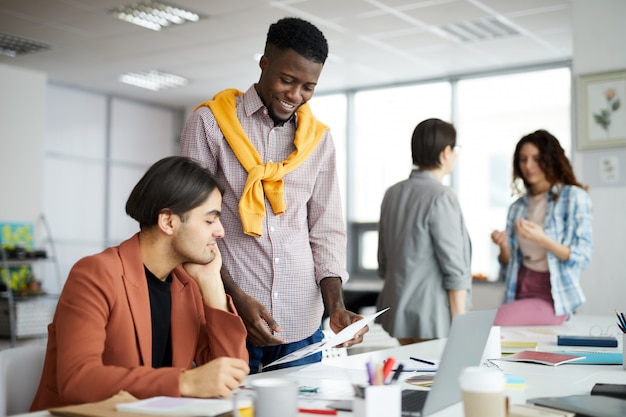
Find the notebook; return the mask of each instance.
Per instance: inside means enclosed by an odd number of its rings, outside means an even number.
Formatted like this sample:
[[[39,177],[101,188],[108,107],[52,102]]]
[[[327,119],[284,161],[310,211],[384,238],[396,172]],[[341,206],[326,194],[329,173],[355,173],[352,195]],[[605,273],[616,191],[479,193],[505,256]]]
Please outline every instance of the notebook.
[[[131,402],[121,403],[115,405],[116,410],[120,412],[138,414],[148,414],[154,416],[171,416],[182,417],[187,416],[191,417],[198,416],[210,417],[223,415],[233,410],[233,399],[214,399],[196,398],[178,397],[159,396]],[[251,408],[251,401],[248,399],[242,400],[244,408]]]
[[[527,362],[552,366],[557,366],[566,363],[574,362],[583,360],[586,357],[581,354],[570,354],[539,351],[525,350],[514,354],[500,358],[503,361]]]
[[[560,350],[552,352],[572,355],[580,355],[585,357],[580,360],[573,362],[573,364],[581,364],[604,365],[621,365],[623,361],[623,356],[621,351],[617,352],[591,351],[563,351]]]
[[[539,343],[535,341],[501,341],[501,351],[502,355],[514,354],[524,350],[538,350]]]

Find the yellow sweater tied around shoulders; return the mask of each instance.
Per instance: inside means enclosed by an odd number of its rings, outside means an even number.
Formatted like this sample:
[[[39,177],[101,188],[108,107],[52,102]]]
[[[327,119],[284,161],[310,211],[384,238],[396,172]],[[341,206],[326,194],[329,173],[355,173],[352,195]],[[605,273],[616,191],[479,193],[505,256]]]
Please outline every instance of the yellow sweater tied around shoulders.
[[[265,216],[265,198],[266,196],[275,214],[279,215],[285,212],[286,208],[284,200],[284,176],[295,169],[308,158],[318,145],[328,127],[314,117],[307,103],[299,107],[296,112],[297,128],[294,140],[295,149],[283,162],[268,162],[263,164],[259,154],[245,133],[236,113],[236,97],[244,93],[235,89],[226,89],[215,95],[212,101],[200,104],[196,109],[203,106],[209,106],[223,134],[234,153],[248,174],[247,180],[239,202],[239,212],[244,232],[248,235],[259,238],[262,234],[262,223]]]

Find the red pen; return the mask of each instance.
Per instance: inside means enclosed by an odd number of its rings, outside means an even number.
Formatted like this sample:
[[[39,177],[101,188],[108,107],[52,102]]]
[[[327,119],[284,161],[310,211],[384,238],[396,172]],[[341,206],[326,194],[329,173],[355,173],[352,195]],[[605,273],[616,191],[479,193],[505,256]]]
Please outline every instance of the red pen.
[[[321,415],[337,415],[337,410],[331,409],[315,409],[299,408],[298,411],[300,413],[316,414]]]
[[[390,357],[384,362],[383,369],[383,384],[387,380],[392,371],[396,361],[394,358]]]

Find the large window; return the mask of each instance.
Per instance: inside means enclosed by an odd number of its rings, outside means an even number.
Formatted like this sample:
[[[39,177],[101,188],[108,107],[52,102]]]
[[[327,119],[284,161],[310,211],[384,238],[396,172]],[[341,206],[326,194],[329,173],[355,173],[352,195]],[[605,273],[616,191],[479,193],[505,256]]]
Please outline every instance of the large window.
[[[347,98],[345,94],[335,94],[331,95],[315,96],[310,102],[310,106],[316,118],[329,127],[331,131],[336,150],[337,168],[343,202],[344,213],[347,205],[347,193],[346,189],[347,179],[347,158],[346,160],[347,146],[346,138],[347,130]]]
[[[444,180],[455,189],[460,201],[472,241],[472,273],[497,279],[497,248],[490,240],[491,231],[505,227],[506,210],[514,197],[511,192],[512,156],[515,144],[524,135],[542,127],[554,134],[569,154],[571,139],[570,105],[571,99],[571,73],[568,67],[555,68],[507,74],[463,77],[437,82],[363,90],[349,93],[315,97],[311,102],[315,114],[332,128],[338,152],[338,163],[348,221],[351,274],[360,277],[374,275],[377,268],[377,227],[382,199],[387,188],[407,178],[412,167],[410,143],[413,130],[418,123],[426,118],[437,117],[455,124],[462,150],[451,179]]]
[[[349,153],[353,168],[348,176],[351,189],[349,207],[349,221],[360,223],[367,222],[378,222],[383,194],[389,186],[407,178],[412,168],[411,147],[411,138],[413,130],[419,122],[427,118],[435,117],[450,121],[451,109],[451,89],[449,83],[435,83],[356,92],[354,99],[354,124]]]
[[[479,78],[458,81],[457,90],[457,119],[455,123],[463,150],[456,166],[455,186],[472,241],[472,273],[486,276],[491,280],[496,279],[499,268],[497,260],[498,248],[491,242],[490,235],[493,229],[505,229],[507,208],[513,200],[511,184],[512,178],[512,159],[515,146],[521,137],[538,129],[545,129],[555,135],[569,154],[571,139],[570,104],[571,76],[568,68],[557,69]]]
[[[451,111],[450,83],[432,83],[426,84],[379,89],[357,92],[354,96],[354,121],[352,125],[349,155],[351,163],[349,179],[350,199],[348,203],[349,211],[348,217],[350,226],[350,268],[352,273],[358,275],[373,275],[378,266],[377,257],[378,236],[377,227],[382,199],[387,188],[391,185],[407,178],[412,168],[411,147],[411,135],[417,123],[426,118],[435,117],[449,120]]]

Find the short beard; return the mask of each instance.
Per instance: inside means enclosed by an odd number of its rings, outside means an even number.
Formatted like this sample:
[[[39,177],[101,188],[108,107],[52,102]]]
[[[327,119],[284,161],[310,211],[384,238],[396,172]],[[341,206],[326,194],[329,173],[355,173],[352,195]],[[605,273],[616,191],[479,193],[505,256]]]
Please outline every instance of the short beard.
[[[277,116],[274,112],[272,106],[268,107],[268,114],[275,124],[275,126],[281,126],[285,123],[289,121],[294,117],[295,113],[295,111],[286,119],[282,119]]]

